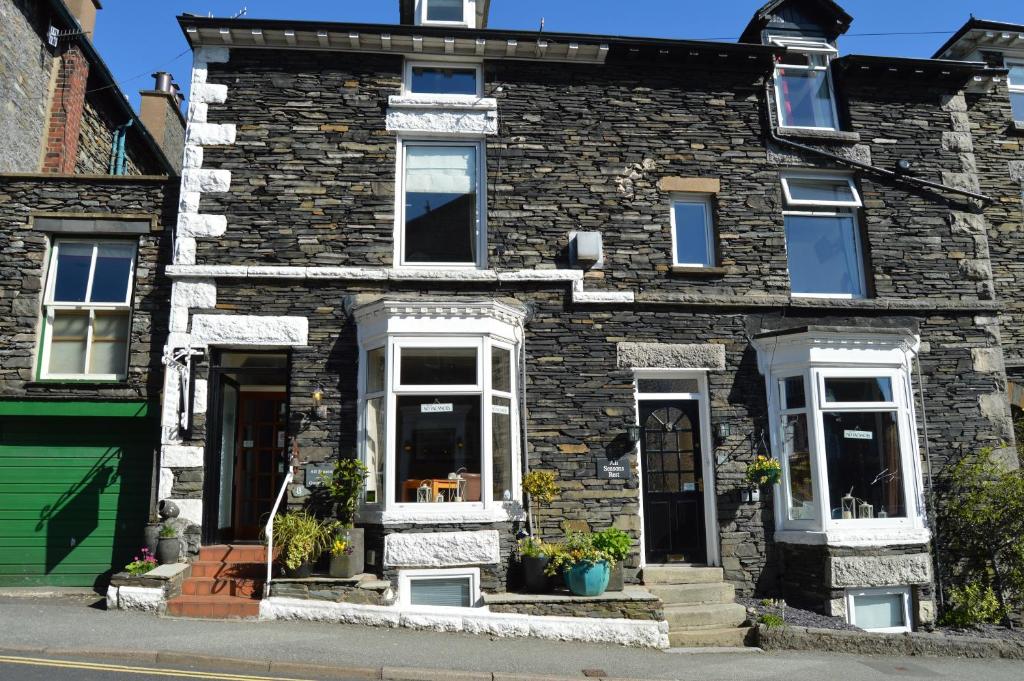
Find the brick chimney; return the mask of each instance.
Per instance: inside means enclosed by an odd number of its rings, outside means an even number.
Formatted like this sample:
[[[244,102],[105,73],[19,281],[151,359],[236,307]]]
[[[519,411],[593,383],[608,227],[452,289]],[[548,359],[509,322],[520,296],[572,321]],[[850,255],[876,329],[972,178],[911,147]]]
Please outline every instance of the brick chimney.
[[[175,169],[180,173],[183,160],[185,121],[180,109],[183,98],[170,73],[158,72],[151,75],[156,79],[152,90],[141,90],[140,120],[159,145]]]
[[[63,0],[68,9],[75,17],[91,41],[93,38],[95,27],[97,11],[102,8],[100,0]]]
[[[61,55],[55,82],[42,166],[42,172],[58,174],[73,174],[75,170],[78,153],[78,146],[84,109],[85,95],[89,72],[89,63],[85,56],[77,45],[73,45]]]

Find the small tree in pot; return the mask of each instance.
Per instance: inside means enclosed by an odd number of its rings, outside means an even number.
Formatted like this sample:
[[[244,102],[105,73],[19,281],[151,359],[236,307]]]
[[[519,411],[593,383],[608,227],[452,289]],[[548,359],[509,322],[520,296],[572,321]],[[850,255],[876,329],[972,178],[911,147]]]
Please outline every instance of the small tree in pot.
[[[521,539],[518,547],[524,585],[527,591],[539,593],[547,590],[549,582],[545,573],[550,557],[550,546],[539,537],[531,537]],[[534,512],[543,504],[549,504],[558,498],[560,491],[556,483],[556,475],[553,471],[533,470],[523,478],[522,488],[529,495],[530,507],[530,522],[531,530],[536,531]]]
[[[339,522],[339,530],[332,542],[332,556],[330,566],[330,576],[346,578],[363,572],[365,565],[365,547],[364,528],[354,528],[355,517],[358,506],[359,498],[369,472],[368,468],[359,460],[351,458],[342,458],[335,462],[334,468],[330,476],[324,476],[323,481],[336,506],[336,512]]]

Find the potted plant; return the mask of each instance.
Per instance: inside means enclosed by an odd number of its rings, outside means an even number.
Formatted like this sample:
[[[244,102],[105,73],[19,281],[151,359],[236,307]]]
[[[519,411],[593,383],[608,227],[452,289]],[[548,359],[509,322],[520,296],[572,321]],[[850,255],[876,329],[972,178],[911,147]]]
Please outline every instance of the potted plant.
[[[606,591],[610,576],[610,567],[613,562],[606,553],[594,545],[594,537],[593,533],[570,532],[564,542],[551,552],[547,570],[548,575],[562,574],[567,587],[574,595],[592,597],[600,595]]]
[[[779,482],[781,475],[781,463],[776,458],[758,454],[754,461],[748,464],[746,472],[746,479],[751,485],[759,487],[771,486]]]
[[[290,577],[306,578],[312,574],[313,563],[331,546],[340,524],[334,520],[321,520],[302,510],[277,516],[274,523],[273,544],[281,551],[280,555],[286,574]]]
[[[141,556],[136,556],[133,561],[125,566],[124,571],[132,576],[140,576],[149,572],[157,567],[157,561],[153,553],[146,547],[142,547],[140,551]]]
[[[334,538],[334,542],[341,541],[344,545],[341,554],[335,553],[332,545],[331,576],[350,577],[363,572],[365,567],[365,533],[363,528],[355,528],[354,524],[359,498],[369,472],[368,468],[359,460],[350,458],[342,458],[335,462],[333,471],[329,476],[325,475],[322,480],[336,505],[336,514],[343,532]],[[335,574],[336,570],[343,574]]]
[[[606,554],[612,562],[609,582],[607,591],[622,591],[624,587],[623,578],[623,562],[629,555],[632,545],[632,541],[629,535],[625,532],[616,528],[610,528],[593,534],[593,543],[595,547]]]
[[[159,533],[156,556],[160,564],[166,564],[177,563],[181,552],[181,546],[176,531],[171,525],[164,524]]]
[[[549,581],[545,576],[549,560],[549,549],[553,546],[545,543],[540,537],[529,536],[519,541],[519,555],[524,585],[527,590],[534,593],[543,593],[549,589]],[[530,505],[530,529],[536,531],[534,511],[539,509],[542,504],[550,504],[558,497],[560,491],[557,485],[555,472],[537,469],[530,472],[523,478],[522,487],[529,497]]]

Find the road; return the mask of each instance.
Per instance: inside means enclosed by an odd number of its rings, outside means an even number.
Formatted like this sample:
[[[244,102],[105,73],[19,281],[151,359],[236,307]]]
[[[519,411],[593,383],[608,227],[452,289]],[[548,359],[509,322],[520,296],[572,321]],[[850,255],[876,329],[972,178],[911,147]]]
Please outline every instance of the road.
[[[206,665],[148,666],[77,660],[62,658],[44,658],[0,655],[0,680],[23,681],[128,681],[170,681],[174,679],[201,679],[205,681],[317,681],[329,679],[333,681],[365,681],[345,677],[320,674],[303,674],[299,676],[283,675],[268,676],[228,670]]]
[[[460,681],[450,670],[505,673],[512,679],[534,674],[584,679],[583,670],[602,670],[602,676],[630,679],[669,679],[711,681],[817,681],[837,678],[846,681],[887,681],[891,679],[946,679],[958,681],[1020,681],[1024,676],[1024,661],[933,658],[861,657],[826,653],[778,653],[738,652],[670,653],[610,646],[525,639],[493,639],[484,636],[305,622],[206,621],[163,618],[144,613],[107,612],[97,606],[96,599],[68,598],[33,599],[0,597],[0,654],[39,658],[64,656],[97,659],[91,653],[101,652],[103,661],[137,667],[186,669],[182,664],[206,656],[237,658],[257,666],[229,670],[242,677],[319,678],[308,674],[273,672],[287,664],[315,665],[335,669],[397,667],[433,670],[440,680]],[[47,668],[27,672],[28,664],[18,668],[0,667],[0,679],[77,679],[140,678],[147,676],[111,671]]]

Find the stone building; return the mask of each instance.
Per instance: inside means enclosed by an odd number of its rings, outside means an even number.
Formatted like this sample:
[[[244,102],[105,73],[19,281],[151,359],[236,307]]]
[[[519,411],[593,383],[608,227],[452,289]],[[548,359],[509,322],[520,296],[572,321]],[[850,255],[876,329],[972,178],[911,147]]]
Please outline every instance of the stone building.
[[[0,127],[5,141],[0,150],[0,493],[0,586],[93,586],[137,556],[154,502],[154,453],[158,453],[158,413],[170,286],[161,269],[169,260],[179,181],[174,161],[173,124],[182,137],[185,123],[172,92],[159,93],[159,117],[171,120],[158,141],[132,109],[90,41],[99,2],[1,0],[0,13]]]
[[[937,59],[955,59],[982,62],[999,73],[991,82],[991,96],[968,97],[965,122],[969,122],[974,137],[979,186],[998,200],[988,213],[986,227],[990,244],[993,281],[997,295],[1003,306],[1000,319],[1011,406],[1015,422],[1024,419],[1024,298],[1019,294],[1024,282],[1024,264],[1019,255],[1024,249],[1024,95],[1024,25],[983,20],[971,17],[933,56]]]
[[[1011,176],[978,173],[989,161],[974,154],[1005,108],[998,74],[983,63],[844,55],[839,42],[853,19],[829,0],[774,0],[759,10],[736,44],[490,29],[485,0],[402,0],[397,25],[180,17],[195,56],[174,257],[168,353],[191,359],[189,368],[165,374],[159,497],[175,500],[203,544],[256,539],[294,453],[301,465],[285,501],[294,509],[317,497],[316,474],[334,457],[359,456],[371,470],[360,510],[370,568],[395,586],[400,605],[434,603],[431,579],[456,588],[463,606],[516,587],[511,552],[524,522],[521,475],[536,468],[557,472],[561,498],[533,512],[533,532],[557,540],[565,527],[626,530],[634,540],[626,582],[649,582],[678,563],[716,566],[739,595],[777,596],[876,629],[902,630],[931,623],[935,614],[932,493],[950,462],[979,447],[1011,443],[993,237]],[[772,488],[750,489],[746,467],[761,453],[780,459],[783,479]]]

